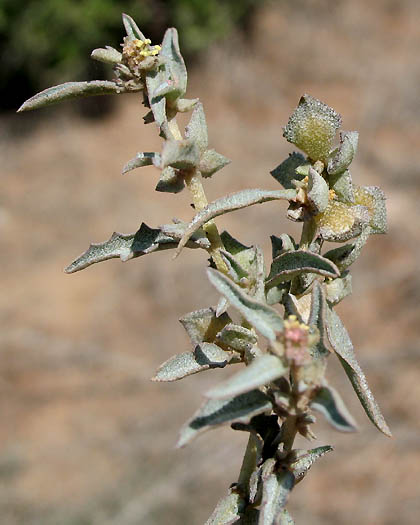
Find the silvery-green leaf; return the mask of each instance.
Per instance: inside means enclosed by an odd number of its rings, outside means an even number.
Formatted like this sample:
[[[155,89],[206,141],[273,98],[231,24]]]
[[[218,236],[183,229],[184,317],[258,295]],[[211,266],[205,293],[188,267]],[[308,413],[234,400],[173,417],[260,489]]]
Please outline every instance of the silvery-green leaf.
[[[348,410],[338,392],[330,386],[324,385],[318,389],[316,394],[311,403],[311,407],[324,415],[327,420],[333,427],[342,432],[355,432],[358,430],[356,422]]]
[[[200,158],[198,147],[195,143],[189,140],[167,140],[163,146],[162,155],[162,165],[165,167],[170,166],[177,169],[192,169],[198,165]]]
[[[172,89],[166,93],[167,97],[172,101],[184,95],[186,91],[187,83],[187,72],[183,58],[180,51],[177,30],[174,28],[170,28],[166,30],[162,43],[162,47],[159,55],[166,60],[166,66],[169,70],[168,80],[171,83]]]
[[[283,304],[285,308],[285,312],[288,316],[295,315],[300,323],[309,324],[309,318],[312,305],[312,297],[309,293],[299,298],[290,293],[285,295],[283,300]]]
[[[227,266],[229,271],[229,275],[235,282],[239,282],[240,279],[248,277],[248,273],[235,258],[231,253],[221,248],[220,253]]]
[[[305,157],[301,153],[294,152],[289,155],[289,157],[273,170],[269,173],[286,189],[292,189],[295,187],[292,180],[301,180],[306,176],[296,173],[296,168],[306,163]]]
[[[272,258],[275,259],[279,255],[287,251],[294,251],[297,247],[292,237],[286,234],[281,234],[279,238],[271,234],[270,238],[272,247]]]
[[[323,359],[331,353],[325,345],[325,330],[327,311],[327,306],[323,287],[317,280],[314,284],[311,295],[311,308],[308,323],[310,327],[316,327],[319,332],[319,340],[317,344],[311,348],[311,353],[314,359]]]
[[[250,269],[250,278],[254,284],[252,292],[255,299],[265,302],[265,275],[264,258],[263,253],[260,247],[256,245],[255,250],[255,257],[252,265]]]
[[[289,281],[301,273],[314,273],[328,277],[336,277],[341,274],[335,264],[330,260],[320,255],[304,250],[297,250],[292,252],[288,251],[279,255],[273,260],[268,278],[266,282],[266,287],[270,288],[282,282]]]
[[[181,238],[187,226],[187,223],[176,220],[175,224],[167,224],[159,226],[161,233],[177,241]],[[210,242],[202,229],[199,229],[191,238],[192,241],[201,247],[205,249],[210,248]]]
[[[387,232],[387,219],[386,204],[385,202],[386,198],[384,192],[379,187],[373,186],[365,186],[356,188],[355,192],[355,203],[367,207],[370,215],[370,220],[369,224],[371,228],[371,232],[377,234],[383,234]]]
[[[363,247],[366,243],[368,239],[371,232],[370,226],[365,226],[362,230],[361,234],[353,242],[348,244],[329,251],[324,254],[324,257],[329,259],[334,262],[341,271],[345,270],[347,268],[357,259],[360,254]]]
[[[76,98],[100,95],[115,94],[125,93],[125,89],[110,81],[102,81],[97,80],[93,81],[73,82],[68,82],[57,86],[51,87],[35,95],[23,103],[17,112],[33,110],[54,104],[59,102]]]
[[[191,117],[190,121],[186,128],[185,132],[185,136],[190,142],[194,143],[198,150],[201,156],[208,147],[208,133],[205,115],[202,103],[198,102],[195,106],[193,111]]]
[[[252,248],[243,244],[239,241],[230,235],[226,230],[221,233],[221,238],[224,246],[226,250],[230,252],[233,255],[237,256],[244,252],[248,250],[252,250]]]
[[[290,514],[286,509],[283,509],[283,510],[280,515],[278,525],[294,525],[295,523]]]
[[[314,169],[310,166],[308,174],[308,188],[307,197],[312,210],[314,214],[322,213],[327,208],[329,200],[329,188],[327,183],[323,177]]]
[[[388,426],[377,404],[369,387],[365,376],[356,358],[353,345],[348,334],[339,317],[333,310],[329,308],[328,313],[327,334],[332,347],[339,357],[345,371],[348,376],[359,399],[365,411],[369,418],[376,427],[387,436],[391,437],[392,435]]]
[[[200,163],[198,168],[204,178],[211,177],[215,173],[231,162],[228,158],[217,152],[213,149],[205,150],[201,158]]]
[[[153,165],[159,167],[161,163],[161,157],[159,153],[151,152],[140,152],[142,153],[137,153],[136,157],[127,162],[123,168],[122,173],[124,174],[134,169],[141,167]]]
[[[229,363],[234,353],[225,351],[215,344],[211,343],[200,343],[195,347],[194,351],[175,355],[166,361],[160,366],[152,380],[158,382],[169,382],[181,379],[187,376],[206,370],[213,368],[223,368]]]
[[[194,99],[178,99],[175,104],[175,107],[177,111],[183,113],[183,112],[187,112],[191,110],[199,100],[198,98]]]
[[[154,120],[165,135],[165,139],[173,139],[172,135],[167,128],[166,99],[164,95],[156,96],[155,91],[163,84],[167,81],[166,73],[164,67],[161,66],[157,69],[153,69],[146,71],[146,84],[149,104],[154,117]]]
[[[340,145],[333,153],[328,160],[327,170],[330,175],[336,175],[346,171],[353,159],[357,149],[358,141],[358,132],[354,131],[352,132],[340,132]]]
[[[176,194],[183,190],[185,186],[184,178],[180,172],[174,168],[168,166],[162,170],[161,175],[155,189],[155,191],[172,193]]]
[[[283,330],[283,320],[276,310],[259,301],[249,296],[237,285],[231,281],[228,277],[217,271],[209,268],[207,272],[210,281],[216,288],[245,318],[249,322],[266,337],[271,340],[275,340],[277,332]]]
[[[263,495],[260,510],[258,525],[278,525],[283,510],[288,500],[291,491],[295,484],[295,477],[291,472],[286,470],[284,471],[281,470],[272,474],[263,482]]]
[[[326,294],[326,298],[330,305],[335,305],[352,293],[352,275],[348,272],[342,273],[342,278],[338,278],[328,281],[327,280],[325,284]]]
[[[273,200],[286,200],[293,199],[296,195],[296,190],[285,190],[273,191],[267,190],[254,189],[241,191],[223,197],[214,201],[201,211],[195,215],[178,247],[177,256],[184,246],[190,235],[198,228],[202,226],[210,220],[218,216],[229,212],[234,211],[253,205]]]
[[[336,175],[330,175],[329,180],[330,187],[336,194],[339,200],[343,202],[350,203],[354,203],[354,196],[353,185],[351,175],[349,171],[345,169],[345,171]]]
[[[237,351],[242,352],[251,347],[252,345],[257,343],[257,338],[253,331],[241,326],[233,324],[227,324],[217,335],[217,341],[222,343]]]
[[[228,379],[205,393],[206,397],[217,399],[224,399],[236,395],[241,394],[265,385],[286,374],[288,369],[278,357],[273,355],[266,354],[255,359],[247,366],[243,368]]]
[[[214,511],[210,517],[206,522],[205,525],[229,525],[238,522],[240,519],[240,515],[245,508],[246,502],[235,489],[230,489],[228,495],[221,499],[218,503]]]
[[[122,59],[122,54],[118,51],[110,46],[106,46],[106,48],[99,48],[92,51],[91,56],[92,59],[105,63],[113,65],[120,63]]]
[[[226,325],[232,322],[228,314],[224,313],[217,317],[214,308],[206,308],[188,313],[179,319],[194,346],[203,342],[215,342],[217,335]]]
[[[271,305],[278,304],[282,302],[285,294],[287,291],[289,287],[289,283],[283,283],[272,287],[267,290],[266,291],[266,300],[267,304],[271,306]]]
[[[248,423],[254,416],[272,410],[272,402],[259,390],[255,390],[231,398],[222,400],[216,399],[212,399],[205,402],[192,418],[181,430],[180,437],[176,447],[182,447],[199,434],[205,431],[220,425],[235,423]]]
[[[216,307],[216,316],[219,317],[223,314],[225,313],[229,306],[229,302],[227,301],[225,297],[220,297],[218,303]]]
[[[144,41],[145,37],[138,27],[135,22],[129,15],[125,14],[122,15],[123,22],[127,35],[128,36],[130,40],[134,40],[138,39]]]
[[[291,469],[296,480],[296,483],[302,480],[315,462],[318,459],[327,453],[333,450],[333,447],[327,445],[308,450],[302,453],[298,452],[298,456],[290,462],[289,466]]]

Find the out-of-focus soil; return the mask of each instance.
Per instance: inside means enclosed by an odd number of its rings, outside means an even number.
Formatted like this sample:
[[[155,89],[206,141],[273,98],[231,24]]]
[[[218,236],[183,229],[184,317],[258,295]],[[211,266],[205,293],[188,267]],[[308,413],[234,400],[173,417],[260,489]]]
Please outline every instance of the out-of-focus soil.
[[[138,151],[152,151],[160,146],[153,126],[142,126],[142,109],[135,95],[122,99],[117,112],[104,121],[86,122],[69,112],[52,108],[44,111],[57,117],[43,120],[32,134],[22,133],[33,114],[12,117],[20,135],[9,136],[3,125],[1,147],[0,240],[2,259],[0,310],[0,399],[2,424],[0,430],[0,523],[7,525],[136,525],[151,524],[192,525],[203,523],[238,472],[247,437],[226,427],[204,435],[186,449],[174,450],[178,429],[201,402],[200,394],[226,375],[226,371],[208,372],[174,384],[155,384],[148,381],[159,364],[173,354],[189,349],[187,338],[176,319],[188,311],[214,305],[218,297],[205,278],[205,252],[185,251],[175,262],[168,251],[127,262],[109,261],[68,277],[61,270],[90,243],[105,240],[113,231],[134,232],[142,221],[153,227],[177,217],[187,220],[193,216],[187,191],[177,196],[153,192],[158,172],[151,167],[120,177],[121,166]],[[363,2],[301,0],[288,3],[279,2],[259,13],[252,39],[232,38],[227,45],[210,52],[205,62],[190,75],[189,96],[200,96],[206,107],[211,145],[234,161],[207,184],[210,200],[227,192],[251,187],[278,188],[268,173],[293,149],[281,136],[281,128],[304,91],[321,99],[342,113],[344,128],[360,131],[359,150],[351,171],[357,184],[380,185],[388,195],[389,234],[372,238],[353,269],[354,293],[339,309],[347,325],[372,388],[393,431],[394,439],[385,438],[369,423],[339,366],[331,359],[329,374],[332,383],[341,390],[361,426],[358,434],[344,435],[331,431],[321,419],[316,426],[320,444],[333,444],[336,451],[319,461],[291,496],[290,509],[298,524],[417,525],[420,514],[420,366],[420,280],[418,275],[420,206],[419,29],[420,4],[413,0]],[[285,204],[270,203],[223,217],[218,223],[246,243],[258,242],[269,256],[269,235],[298,231],[296,225],[284,220]]]

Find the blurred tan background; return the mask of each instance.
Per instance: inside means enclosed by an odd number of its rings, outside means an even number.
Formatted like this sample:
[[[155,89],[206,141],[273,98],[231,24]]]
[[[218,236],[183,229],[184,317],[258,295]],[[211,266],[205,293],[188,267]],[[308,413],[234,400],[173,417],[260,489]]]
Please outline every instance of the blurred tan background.
[[[136,230],[142,221],[153,227],[178,217],[187,221],[192,215],[187,191],[176,196],[154,192],[158,171],[146,167],[121,177],[121,167],[138,152],[160,148],[154,127],[141,124],[144,111],[136,95],[119,98],[116,111],[102,121],[81,119],[70,106],[43,110],[48,116],[34,126],[36,115],[1,116],[1,142],[0,243],[2,258],[0,309],[0,416],[0,523],[7,525],[197,525],[205,521],[238,472],[247,437],[226,427],[201,436],[186,449],[174,450],[178,429],[201,403],[200,394],[232,371],[203,373],[173,384],[155,384],[149,381],[159,364],[173,354],[189,349],[187,337],[177,319],[186,312],[215,304],[217,297],[205,276],[206,253],[186,250],[175,262],[168,251],[127,262],[107,261],[69,277],[61,270],[91,243],[106,240],[114,230],[127,233]],[[360,131],[359,150],[351,171],[357,184],[380,185],[388,195],[389,235],[372,237],[353,269],[354,294],[338,308],[353,338],[360,361],[395,437],[391,440],[379,434],[366,418],[343,372],[331,358],[329,376],[333,385],[341,390],[360,425],[360,434],[347,435],[334,432],[318,417],[316,445],[333,444],[336,451],[320,460],[291,496],[290,509],[298,525],[414,525],[420,521],[420,326],[419,230],[420,208],[420,60],[419,3],[414,0],[334,1],[298,0],[290,3],[275,2],[258,11],[249,40],[234,34],[225,44],[213,47],[190,72],[189,97],[199,96],[206,107],[211,145],[234,162],[206,184],[210,201],[225,193],[250,187],[279,188],[269,173],[293,148],[282,137],[282,127],[304,92],[321,99],[343,114],[343,129]],[[269,234],[297,233],[297,226],[285,220],[285,203],[270,203],[223,217],[218,224],[246,243],[259,243],[270,254]]]

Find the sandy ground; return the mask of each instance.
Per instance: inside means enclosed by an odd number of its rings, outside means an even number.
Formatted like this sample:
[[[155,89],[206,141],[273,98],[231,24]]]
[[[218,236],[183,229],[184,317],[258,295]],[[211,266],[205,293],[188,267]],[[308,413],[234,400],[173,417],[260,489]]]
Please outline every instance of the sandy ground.
[[[83,121],[70,110],[47,109],[48,116],[27,132],[37,117],[31,114],[4,118],[1,134],[0,244],[2,255],[0,310],[0,416],[0,523],[7,525],[193,525],[203,523],[238,472],[246,437],[227,428],[207,433],[184,450],[174,450],[178,429],[201,402],[200,394],[227,374],[225,370],[199,375],[174,384],[154,384],[149,381],[158,365],[172,354],[188,349],[188,340],[177,320],[185,312],[215,304],[217,296],[205,277],[205,253],[191,250],[172,262],[168,251],[127,262],[109,261],[68,277],[61,270],[92,242],[104,241],[114,231],[131,232],[143,221],[153,227],[177,217],[187,220],[193,216],[187,191],[177,196],[153,192],[158,173],[151,167],[120,177],[121,167],[138,152],[160,148],[153,126],[142,126],[142,109],[135,95],[121,100],[116,112],[103,121]],[[281,128],[304,91],[323,100],[342,113],[345,128],[360,131],[359,151],[352,172],[357,184],[380,185],[388,195],[390,234],[372,238],[353,270],[354,294],[340,307],[371,385],[395,436],[391,441],[371,427],[340,368],[331,360],[329,378],[341,390],[361,426],[358,435],[344,435],[331,431],[321,419],[316,426],[319,444],[334,444],[336,451],[321,460],[292,495],[290,509],[298,525],[415,525],[420,514],[419,319],[420,280],[418,276],[420,199],[419,30],[420,5],[415,0],[362,2],[300,0],[284,6],[277,3],[261,12],[250,42],[235,36],[223,47],[211,51],[200,67],[191,73],[189,95],[201,97],[207,112],[211,145],[234,161],[207,184],[209,199],[247,187],[278,188],[269,173],[293,148],[281,138]],[[297,231],[296,225],[284,220],[285,204],[271,203],[224,217],[218,223],[246,243],[259,243],[269,256],[269,235]]]

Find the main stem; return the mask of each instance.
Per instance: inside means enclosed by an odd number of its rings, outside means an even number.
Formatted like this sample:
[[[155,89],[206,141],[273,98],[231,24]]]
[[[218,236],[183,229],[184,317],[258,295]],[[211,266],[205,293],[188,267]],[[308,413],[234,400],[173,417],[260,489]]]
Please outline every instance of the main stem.
[[[228,273],[228,268],[220,252],[224,247],[216,225],[214,221],[211,220],[203,225],[203,229],[210,243],[210,247],[208,251],[218,270],[226,274]],[[184,174],[184,181],[191,194],[195,210],[198,212],[202,210],[208,205],[208,201],[206,197],[200,174],[196,168]],[[169,122],[169,128],[176,140],[182,140],[182,136],[180,132],[175,118],[172,118]]]

